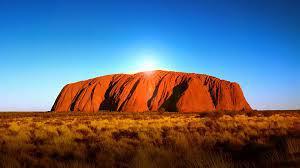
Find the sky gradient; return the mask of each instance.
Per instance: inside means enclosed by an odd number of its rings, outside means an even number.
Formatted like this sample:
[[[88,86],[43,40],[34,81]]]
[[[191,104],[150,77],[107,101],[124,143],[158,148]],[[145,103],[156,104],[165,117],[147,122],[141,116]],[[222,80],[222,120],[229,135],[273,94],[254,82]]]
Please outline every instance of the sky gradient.
[[[68,83],[112,73],[125,73],[139,71],[146,60],[153,60],[156,68],[178,71],[208,74],[219,78],[237,82],[241,85],[245,96],[252,108],[257,109],[300,109],[300,1],[294,0],[231,0],[227,1],[223,0],[196,0],[190,1],[168,0],[150,0],[146,1],[138,0],[110,0],[96,1],[86,0],[82,1],[74,0],[40,0],[32,1],[0,0],[0,74],[1,78],[0,93],[0,111],[41,111],[49,110],[62,87]]]

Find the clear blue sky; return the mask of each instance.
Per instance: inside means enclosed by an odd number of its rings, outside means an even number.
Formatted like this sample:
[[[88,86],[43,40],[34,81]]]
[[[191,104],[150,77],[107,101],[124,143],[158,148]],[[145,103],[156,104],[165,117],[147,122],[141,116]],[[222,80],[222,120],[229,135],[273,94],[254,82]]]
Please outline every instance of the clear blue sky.
[[[94,1],[84,0],[80,1],[72,0],[25,0],[0,0],[0,74],[1,78],[0,93],[0,111],[7,110],[49,110],[60,90],[67,83],[112,73],[132,72],[137,70],[143,60],[150,58],[155,61],[158,68],[178,71],[202,73],[237,82],[242,86],[246,98],[253,108],[260,109],[300,109],[300,1],[294,0],[245,0],[229,1],[221,0],[217,1],[211,0],[178,1],[174,0],[150,0],[146,1],[138,0],[102,0]]]

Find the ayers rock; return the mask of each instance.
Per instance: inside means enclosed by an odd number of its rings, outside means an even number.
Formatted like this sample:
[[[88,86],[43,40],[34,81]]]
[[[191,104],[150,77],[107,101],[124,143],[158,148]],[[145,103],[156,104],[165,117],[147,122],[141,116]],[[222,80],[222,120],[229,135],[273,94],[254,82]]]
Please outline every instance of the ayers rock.
[[[134,112],[157,111],[188,112],[198,112],[224,110],[246,111],[251,110],[251,108],[244,97],[243,93],[238,83],[222,80],[211,76],[200,74],[157,70],[157,71],[142,72],[134,74],[116,74],[104,76],[68,84],[63,88],[52,107],[52,111],[62,112],[71,111],[93,112],[100,111],[119,111]]]

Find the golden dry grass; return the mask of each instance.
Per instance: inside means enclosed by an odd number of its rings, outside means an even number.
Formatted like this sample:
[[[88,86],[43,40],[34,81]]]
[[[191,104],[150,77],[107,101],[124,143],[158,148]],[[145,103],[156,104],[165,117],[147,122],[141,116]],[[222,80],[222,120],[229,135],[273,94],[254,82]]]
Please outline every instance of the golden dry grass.
[[[232,112],[179,114],[175,113],[144,113],[140,114],[134,113],[103,112],[95,113],[0,113],[0,167],[115,167],[248,167],[281,165],[293,167],[299,163],[300,146],[299,132],[297,132],[300,116],[300,112],[282,112],[254,112],[245,114]]]

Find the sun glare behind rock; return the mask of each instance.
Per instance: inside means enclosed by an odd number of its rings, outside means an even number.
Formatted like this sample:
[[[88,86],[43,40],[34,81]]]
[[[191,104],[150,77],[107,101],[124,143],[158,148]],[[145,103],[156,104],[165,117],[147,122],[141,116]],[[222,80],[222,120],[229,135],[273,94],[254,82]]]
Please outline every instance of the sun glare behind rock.
[[[150,59],[146,59],[148,60],[144,60],[141,64],[140,67],[141,65],[140,70],[143,71],[152,71],[156,69],[157,68],[156,65],[155,61]]]

